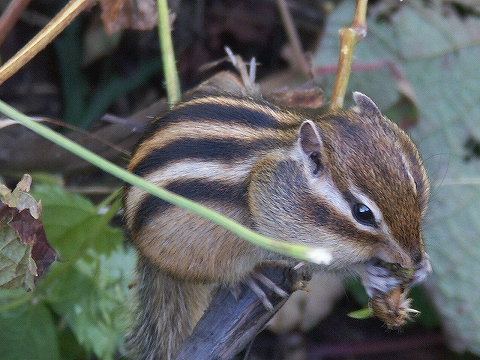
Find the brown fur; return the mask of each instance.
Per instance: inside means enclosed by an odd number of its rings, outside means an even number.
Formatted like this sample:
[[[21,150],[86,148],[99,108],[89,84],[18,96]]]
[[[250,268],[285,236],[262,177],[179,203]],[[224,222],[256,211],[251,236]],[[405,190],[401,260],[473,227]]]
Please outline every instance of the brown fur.
[[[209,97],[196,99],[183,104],[153,123],[139,144],[128,168],[159,186],[173,189],[266,235],[280,240],[331,249],[333,257],[332,269],[346,269],[368,263],[374,257],[428,273],[420,230],[420,221],[425,212],[428,199],[428,181],[416,148],[406,134],[382,115],[374,103],[364,95],[356,93],[354,97],[361,112],[344,111],[317,117],[282,110],[261,100],[230,97]],[[127,344],[137,359],[170,359],[198,320],[209,301],[211,290],[218,284],[236,284],[246,279],[261,261],[284,258],[253,245],[200,217],[151,197],[141,190],[126,186],[124,201],[127,227],[139,252],[139,317]],[[375,216],[375,224],[361,223],[353,216],[353,204],[367,202]],[[393,287],[376,276],[374,266],[366,281],[372,292],[384,293]]]

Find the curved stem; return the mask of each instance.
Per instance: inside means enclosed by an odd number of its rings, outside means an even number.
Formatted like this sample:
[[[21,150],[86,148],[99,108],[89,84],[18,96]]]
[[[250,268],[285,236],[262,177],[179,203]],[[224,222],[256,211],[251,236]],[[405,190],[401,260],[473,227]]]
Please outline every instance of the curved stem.
[[[129,172],[83,147],[60,134],[41,124],[34,121],[28,117],[0,100],[0,111],[9,117],[14,119],[31,130],[87,161],[93,165],[122,180],[162,199],[182,208],[190,211],[205,218],[226,229],[238,236],[254,244],[262,247],[268,250],[289,256],[320,264],[329,264],[332,260],[332,254],[328,249],[320,248],[314,248],[302,245],[289,243],[272,239],[257,233],[233,220],[202,205],[148,182],[142,178]]]
[[[338,64],[334,86],[329,107],[330,111],[341,109],[344,103],[344,99],[351,71],[351,66],[355,44],[366,36],[367,31],[366,16],[368,0],[357,0],[357,2],[354,17],[350,27],[343,28],[339,31],[340,43],[340,48]]]

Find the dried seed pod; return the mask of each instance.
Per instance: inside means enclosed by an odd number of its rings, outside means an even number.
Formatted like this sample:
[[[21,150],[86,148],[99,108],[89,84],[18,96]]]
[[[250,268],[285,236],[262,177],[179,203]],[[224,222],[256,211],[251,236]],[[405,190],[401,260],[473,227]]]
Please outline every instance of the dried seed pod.
[[[393,289],[386,293],[375,297],[371,299],[369,305],[374,316],[383,321],[389,329],[396,329],[404,325],[407,321],[411,320],[412,316],[419,314],[419,311],[410,308],[411,299],[407,298],[408,290],[407,288],[399,287],[394,289]]]

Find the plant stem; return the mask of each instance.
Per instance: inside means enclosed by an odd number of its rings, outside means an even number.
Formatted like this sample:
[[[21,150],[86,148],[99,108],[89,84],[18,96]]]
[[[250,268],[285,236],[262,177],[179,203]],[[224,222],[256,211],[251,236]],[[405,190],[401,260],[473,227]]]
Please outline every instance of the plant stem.
[[[286,31],[293,54],[302,73],[304,75],[308,78],[311,76],[311,67],[304,54],[298,33],[294,23],[290,12],[286,0],[277,0],[277,4]]]
[[[93,4],[94,0],[71,0],[41,31],[0,68],[0,85],[3,83],[14,74],[52,41],[71,21],[87,7]]]
[[[171,30],[167,0],[157,0],[158,14],[158,31],[163,64],[167,93],[168,102],[171,107],[181,101],[181,92],[175,60],[175,56],[171,36]]]
[[[38,134],[103,170],[132,185],[140,188],[155,196],[203,217],[230,231],[240,237],[254,244],[275,252],[316,263],[329,264],[332,259],[331,253],[328,249],[316,248],[275,240],[259,234],[248,228],[200,204],[161,188],[123,169],[63,136],[50,129],[42,124],[36,122],[0,100],[0,111],[9,117],[16,120],[23,125]]]
[[[12,27],[14,26],[24,9],[27,7],[31,0],[11,0],[9,4],[2,14],[0,20],[0,45],[2,44]]]
[[[330,111],[341,109],[343,107],[344,99],[351,71],[352,60],[355,44],[366,36],[367,29],[366,20],[366,16],[368,0],[357,0],[354,18],[350,27],[343,28],[339,31],[340,43],[340,48],[338,64],[334,86],[329,107]]]

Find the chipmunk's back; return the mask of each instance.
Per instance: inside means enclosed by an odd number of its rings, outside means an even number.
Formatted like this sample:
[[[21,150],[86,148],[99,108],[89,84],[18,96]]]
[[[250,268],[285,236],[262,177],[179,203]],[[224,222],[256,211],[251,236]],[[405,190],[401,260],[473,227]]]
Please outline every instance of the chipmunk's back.
[[[182,104],[153,122],[143,136],[128,167],[129,170],[153,183],[193,200],[210,204],[218,209],[218,203],[233,202],[240,204],[245,202],[246,183],[249,171],[258,158],[274,149],[292,145],[302,119],[289,112],[284,112],[268,102],[238,98],[218,96],[196,99]],[[128,228],[134,233],[146,225],[152,218],[169,209],[171,205],[140,190],[132,190],[128,187],[126,200]]]

